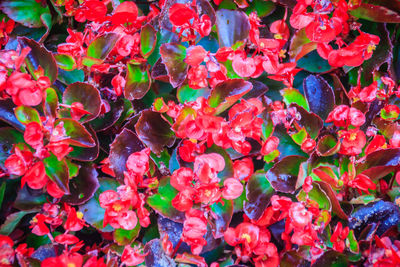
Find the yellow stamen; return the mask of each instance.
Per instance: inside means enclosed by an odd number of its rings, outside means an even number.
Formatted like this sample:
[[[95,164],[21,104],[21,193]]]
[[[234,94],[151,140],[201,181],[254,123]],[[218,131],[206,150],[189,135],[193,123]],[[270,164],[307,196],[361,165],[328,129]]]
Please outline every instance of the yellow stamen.
[[[249,234],[245,233],[243,234],[242,234],[241,238],[243,239],[247,239],[246,240],[249,244],[251,241],[251,236]]]

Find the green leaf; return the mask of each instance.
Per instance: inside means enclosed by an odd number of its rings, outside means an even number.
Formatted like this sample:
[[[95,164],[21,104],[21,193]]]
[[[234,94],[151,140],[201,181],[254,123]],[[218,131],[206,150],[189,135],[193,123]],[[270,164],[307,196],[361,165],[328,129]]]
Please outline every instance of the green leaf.
[[[301,130],[296,133],[291,135],[291,136],[295,143],[298,143],[296,144],[301,145],[307,137],[307,133],[304,127],[302,128],[301,129]]]
[[[41,124],[40,116],[37,110],[31,107],[25,106],[19,106],[14,109],[15,115],[20,122],[25,125],[29,124],[31,122],[36,122],[40,124]]]
[[[147,24],[142,27],[140,34],[140,49],[141,54],[144,58],[148,58],[152,53],[157,43],[157,32],[154,28],[154,27],[149,24]]]
[[[5,13],[9,17],[15,21],[27,27],[34,28],[38,28],[44,26],[41,16],[44,14],[49,14],[50,16],[50,11],[48,6],[43,7],[41,3],[34,0],[3,0],[0,4],[0,10]]]
[[[106,178],[99,178],[99,183],[100,187],[95,193],[93,197],[87,202],[79,207],[79,211],[83,212],[83,217],[85,221],[97,229],[103,232],[110,232],[114,229],[109,225],[103,228],[103,222],[105,211],[100,205],[99,198],[100,194],[108,190],[112,190],[116,191],[118,186],[120,186],[116,179]]]
[[[186,47],[180,44],[174,43],[165,43],[161,45],[160,50],[162,61],[165,64],[171,85],[175,88],[179,86],[183,83],[186,78],[188,69],[188,65],[184,61],[186,57]]]
[[[68,167],[65,160],[59,161],[55,155],[51,153],[50,152],[50,156],[42,160],[45,166],[45,169],[46,173],[52,181],[56,183],[59,188],[65,193],[69,194],[69,172]]]
[[[118,243],[118,245],[123,246],[129,245],[130,244],[136,239],[139,234],[141,227],[139,222],[138,220],[137,224],[134,229],[130,230],[126,230],[122,228],[116,229],[113,234],[113,237],[114,241]]]
[[[331,135],[326,135],[319,139],[317,146],[316,152],[321,156],[330,156],[335,154],[339,151],[341,143],[333,136]]]
[[[215,203],[211,205],[211,209],[214,213],[216,216],[212,218],[210,223],[211,225],[213,235],[215,238],[219,238],[224,236],[224,233],[227,229],[228,228],[232,218],[234,209],[233,202],[232,200],[224,200],[224,204],[220,203],[222,202]]]
[[[55,54],[54,56],[57,63],[58,67],[64,70],[70,71],[75,69],[76,68],[76,64],[75,60],[71,55],[63,54]]]
[[[280,91],[280,92],[286,105],[288,106],[293,103],[295,103],[302,107],[306,110],[308,111],[310,110],[307,102],[305,98],[297,89],[293,88],[287,88]]]
[[[192,101],[196,101],[199,97],[203,97],[207,98],[208,97],[210,93],[210,89],[208,88],[194,89],[190,88],[188,84],[186,84],[182,86],[177,90],[177,97],[180,103],[184,104],[186,102]]]
[[[37,74],[35,74],[35,71],[38,70],[39,66],[44,70],[44,75],[50,79],[51,84],[53,84],[57,77],[58,72],[57,65],[54,57],[52,53],[46,49],[43,45],[31,39],[23,37],[19,37],[18,40],[20,44],[23,48],[29,47],[31,50],[24,60],[30,73],[37,80]]]
[[[346,246],[349,247],[350,251],[354,253],[359,253],[359,246],[354,234],[354,230],[350,230],[346,240]]]
[[[0,166],[4,167],[4,161],[12,154],[11,151],[14,145],[15,144],[24,142],[23,134],[20,132],[10,127],[2,127],[4,128],[0,128]]]
[[[296,31],[293,36],[291,41],[290,46],[288,53],[290,57],[290,59],[297,61],[296,62],[309,53],[317,48],[317,44],[315,42],[311,42],[308,37],[307,37],[305,32],[305,28],[303,28],[303,29]]]
[[[97,144],[96,143],[89,132],[87,131],[83,125],[72,119],[64,118],[56,121],[54,127],[55,127],[60,124],[63,124],[63,127],[65,131],[66,136],[65,141],[68,141],[70,145],[71,144],[76,146],[87,147],[93,147]]]
[[[303,46],[303,51],[300,52],[308,52],[307,54],[303,55],[302,56],[297,62],[297,67],[313,73],[323,73],[328,71],[332,69],[332,68],[327,60],[321,57],[316,50],[316,43],[309,43]]]
[[[272,13],[275,9],[275,3],[271,1],[257,0],[255,0],[251,2],[249,7],[245,9],[246,14],[249,15],[250,13],[255,11],[260,18],[264,17]]]
[[[332,205],[327,195],[326,194],[317,183],[313,183],[312,185],[313,187],[309,193],[308,191],[308,198],[317,202],[319,206],[320,209],[331,211]],[[298,194],[297,196],[298,200],[302,201],[306,201],[307,197],[307,195],[304,190],[301,190]]]
[[[128,62],[127,66],[126,83],[124,90],[124,96],[129,100],[139,99],[143,98],[150,89],[151,83],[150,74],[148,69],[148,65],[143,65],[129,64]]]
[[[6,187],[6,183],[5,181],[3,182],[2,183],[0,187],[0,209],[1,209],[4,198]]]
[[[9,236],[14,230],[18,225],[24,216],[31,213],[38,212],[38,210],[34,209],[33,210],[21,211],[13,213],[7,216],[6,220],[5,221],[1,226],[0,229],[0,235],[4,235]]]
[[[252,175],[249,180],[246,186],[246,192],[247,200],[244,204],[244,211],[247,216],[252,220],[258,220],[262,215],[264,211],[269,204],[270,203],[270,199],[275,192],[270,183],[266,177],[266,173],[261,172],[257,172]]]
[[[98,37],[91,42],[87,49],[87,56],[95,59],[99,59],[104,60],[112,50],[119,39],[120,35],[116,33],[110,32],[111,33],[106,33]]]
[[[158,189],[158,193],[152,195],[147,198],[147,204],[151,207],[157,212],[166,217],[176,222],[184,222],[184,213],[177,210],[172,206],[171,202],[178,193],[176,189],[171,186],[170,181],[170,177],[165,177],[160,180],[159,188]]]
[[[244,95],[250,91],[254,87],[251,83],[242,79],[229,79],[216,85],[212,90],[210,95],[208,99],[210,107],[216,108],[216,115],[222,112],[231,106],[237,101]]]
[[[25,131],[25,127],[16,117],[13,109],[16,107],[12,100],[10,99],[6,99],[4,100],[0,100],[0,120],[1,120],[16,128],[21,131]]]
[[[43,110],[47,118],[47,116],[48,116],[52,118],[56,118],[57,114],[58,104],[58,97],[57,93],[54,88],[48,87],[44,92],[44,101],[42,102],[43,106]]]
[[[83,82],[85,77],[84,71],[76,69],[72,71],[67,71],[60,69],[59,70],[58,79],[62,82],[66,84],[69,84],[77,82]]]

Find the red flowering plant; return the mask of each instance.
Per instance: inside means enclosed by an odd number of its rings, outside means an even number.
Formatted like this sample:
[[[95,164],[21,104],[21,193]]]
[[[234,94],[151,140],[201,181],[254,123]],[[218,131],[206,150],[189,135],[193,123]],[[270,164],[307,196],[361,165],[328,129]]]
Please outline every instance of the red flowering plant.
[[[0,9],[0,266],[73,266],[77,267],[108,266],[334,266],[400,266],[399,240],[400,210],[400,85],[400,9],[397,1],[359,0],[166,0],[149,2],[114,0],[1,0]]]

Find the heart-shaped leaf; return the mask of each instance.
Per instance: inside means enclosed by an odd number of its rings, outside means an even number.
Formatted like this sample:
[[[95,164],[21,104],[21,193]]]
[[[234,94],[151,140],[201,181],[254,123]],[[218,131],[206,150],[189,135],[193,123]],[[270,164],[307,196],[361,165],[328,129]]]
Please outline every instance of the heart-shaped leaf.
[[[109,156],[110,166],[114,171],[117,177],[122,178],[123,176],[123,172],[126,171],[126,161],[132,153],[140,151],[146,147],[143,144],[139,139],[136,134],[129,130],[124,128],[121,133],[116,136],[113,142],[110,147],[110,152]]]
[[[184,213],[176,209],[172,206],[171,202],[178,192],[175,188],[171,186],[170,181],[170,177],[163,177],[160,181],[158,189],[158,193],[152,195],[147,198],[147,204],[163,216],[168,218],[176,222],[184,222]]]
[[[325,121],[329,113],[333,110],[335,103],[335,98],[333,90],[330,86],[322,77],[313,75],[309,75],[303,82],[303,87],[305,95],[311,111],[319,116]]]
[[[151,24],[147,24],[142,27],[140,34],[140,50],[141,54],[144,58],[148,58],[152,53],[153,52],[157,42],[157,33],[153,26],[149,25]]]
[[[83,212],[83,219],[88,223],[97,229],[101,230],[103,232],[110,232],[114,229],[109,225],[103,228],[103,222],[105,211],[100,205],[99,198],[100,194],[108,190],[112,190],[116,191],[118,186],[120,185],[115,179],[105,178],[99,178],[98,180],[100,185],[98,189],[95,193],[93,197],[87,202],[79,207],[79,211]]]
[[[36,122],[40,124],[41,124],[40,116],[37,110],[31,107],[21,105],[21,106],[16,107],[14,110],[15,115],[20,122],[25,125],[29,124],[31,122]]]
[[[212,231],[214,238],[220,238],[224,236],[224,233],[227,229],[228,228],[232,218],[234,209],[233,202],[232,200],[224,200],[224,201],[223,205],[221,202],[215,203],[211,205],[211,209],[214,213],[216,216],[212,218],[210,223],[211,225]]]
[[[148,66],[142,65],[131,64],[127,64],[127,68],[126,83],[124,90],[124,96],[129,100],[140,99],[144,97],[150,88],[151,84],[150,73],[149,74]]]
[[[99,186],[98,177],[97,179],[98,174],[96,170],[93,166],[89,165],[84,165],[79,168],[79,172],[77,176],[72,179],[69,183],[70,194],[63,196],[62,200],[72,205],[81,205],[85,203],[93,197],[94,193],[98,190]]]
[[[97,144],[96,143],[89,132],[87,131],[83,125],[73,119],[63,118],[64,119],[59,119],[55,122],[54,126],[56,127],[58,125],[62,124],[66,135],[66,137],[65,141],[67,141],[72,145],[84,147],[93,147]]]
[[[119,39],[120,35],[116,33],[110,32],[99,36],[93,40],[90,44],[87,49],[87,56],[96,59],[104,60],[109,54],[112,50]]]
[[[296,189],[297,177],[299,173],[300,165],[302,162],[307,161],[305,157],[295,155],[293,156],[288,156],[282,159],[278,162],[267,172],[266,177],[270,182],[272,187],[277,191],[285,193],[293,193]]]
[[[160,52],[162,61],[165,65],[169,78],[171,85],[175,88],[179,86],[183,83],[186,78],[188,69],[188,65],[184,61],[186,57],[186,49],[183,45],[175,43],[163,43],[160,48]]]
[[[99,91],[93,86],[87,83],[78,82],[68,85],[63,94],[63,104],[70,105],[74,103],[78,102],[82,104],[84,110],[91,113],[85,115],[80,118],[80,122],[86,122],[92,120],[98,116],[100,112],[101,104],[101,99]]]
[[[172,145],[175,140],[175,135],[171,128],[170,124],[165,120],[161,117],[160,113],[149,110],[145,110],[141,112],[140,117],[135,126],[136,133],[140,139],[146,146],[150,147],[151,151],[156,154],[160,154],[164,146],[168,145]]]
[[[251,83],[242,79],[229,79],[218,84],[212,89],[211,94],[208,99],[210,106],[216,108],[216,115],[222,112],[231,106],[237,101],[244,95],[250,91],[254,87]]]
[[[244,209],[243,209],[245,213],[250,219],[254,220],[258,220],[262,215],[264,211],[269,204],[270,203],[270,199],[275,192],[270,183],[266,178],[266,174],[261,172],[253,174],[250,178],[246,186],[246,194],[247,200],[244,204]]]
[[[69,192],[69,172],[68,167],[65,160],[59,161],[55,155],[51,153],[50,152],[50,156],[44,159],[43,160],[44,165],[47,176],[54,182],[55,182],[60,189],[65,193],[68,194]]]
[[[40,2],[33,0],[3,0],[0,4],[0,10],[6,14],[9,17],[15,21],[27,27],[34,28],[38,28],[44,26],[43,22],[40,17],[45,14],[50,15],[50,11],[47,5],[43,6]]]
[[[13,109],[16,107],[12,100],[10,99],[6,99],[4,100],[0,100],[0,120],[1,120],[7,123],[21,131],[24,131],[25,127],[16,117]]]
[[[44,75],[50,79],[51,84],[53,84],[57,77],[57,66],[56,61],[52,53],[49,51],[42,45],[38,43],[34,40],[23,37],[19,37],[18,40],[20,44],[23,48],[29,47],[31,50],[24,60],[30,73],[33,77],[38,78],[35,72],[40,66],[44,71]]]
[[[220,47],[230,47],[238,41],[244,40],[248,37],[250,29],[250,24],[247,16],[244,12],[237,10],[233,10],[221,9],[216,12],[216,23]]]

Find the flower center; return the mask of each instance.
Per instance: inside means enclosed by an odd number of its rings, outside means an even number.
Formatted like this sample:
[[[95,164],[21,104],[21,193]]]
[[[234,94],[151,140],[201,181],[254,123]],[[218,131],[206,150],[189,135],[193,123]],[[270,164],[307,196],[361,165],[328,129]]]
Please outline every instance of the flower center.
[[[376,48],[376,46],[372,44],[373,45],[369,44],[371,45],[368,45],[367,50],[368,53],[372,53],[372,50],[373,52]]]
[[[357,133],[351,133],[349,137],[350,142],[351,141],[354,141],[356,139],[357,135]]]
[[[244,239],[249,243],[251,242],[251,236],[249,234],[245,233],[243,234],[242,234],[241,238]]]

